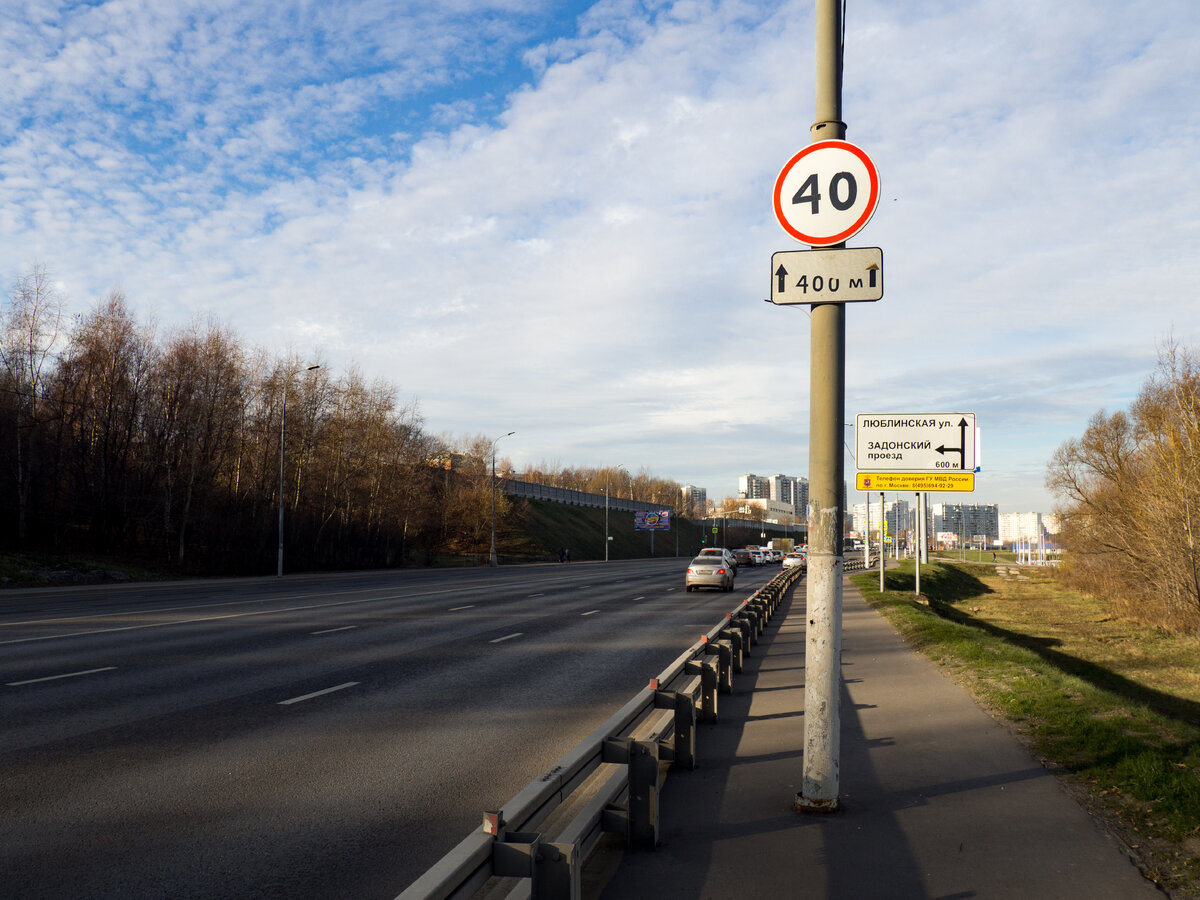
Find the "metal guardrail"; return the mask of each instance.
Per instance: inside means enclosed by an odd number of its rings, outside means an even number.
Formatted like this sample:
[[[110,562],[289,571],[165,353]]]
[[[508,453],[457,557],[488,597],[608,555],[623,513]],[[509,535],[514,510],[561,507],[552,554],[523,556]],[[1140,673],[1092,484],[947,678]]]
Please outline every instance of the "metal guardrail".
[[[717,722],[719,693],[732,693],[732,681],[788,590],[804,572],[798,568],[785,569],[738,606],[583,741],[496,811],[484,812],[482,829],[469,835],[400,894],[396,900],[440,900],[469,897],[494,877],[516,877],[522,879],[508,896],[548,900],[579,900],[582,863],[605,832],[623,834],[629,844],[652,848],[659,843],[658,799],[663,777],[662,760],[687,769],[696,768],[696,721]],[[580,810],[552,842],[535,830],[586,781],[591,792]],[[590,777],[607,764],[612,772],[599,784]]]

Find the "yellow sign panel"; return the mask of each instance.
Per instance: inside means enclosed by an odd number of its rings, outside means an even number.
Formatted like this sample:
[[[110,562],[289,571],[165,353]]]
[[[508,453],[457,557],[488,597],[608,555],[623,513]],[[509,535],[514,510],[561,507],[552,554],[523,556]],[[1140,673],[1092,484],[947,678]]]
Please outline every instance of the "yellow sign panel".
[[[975,473],[907,473],[875,472],[873,473],[858,473],[856,477],[856,486],[858,491],[905,491],[924,492],[975,491]]]

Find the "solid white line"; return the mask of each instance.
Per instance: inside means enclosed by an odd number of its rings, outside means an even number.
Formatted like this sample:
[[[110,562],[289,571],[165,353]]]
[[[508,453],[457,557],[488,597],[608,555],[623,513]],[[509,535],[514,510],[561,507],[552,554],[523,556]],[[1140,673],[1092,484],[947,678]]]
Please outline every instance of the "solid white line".
[[[506,641],[515,638],[522,636],[523,633],[515,633],[506,636],[491,640],[489,642],[494,644]]]
[[[313,632],[309,633],[312,635],[319,635],[355,629],[359,626],[350,625],[346,626]]]
[[[592,610],[588,612],[586,612],[581,614],[581,616],[588,616],[599,613],[599,610]]]
[[[358,685],[360,682],[349,682],[343,684],[287,700],[280,701],[278,705],[289,705],[301,702],[338,691]]]
[[[639,600],[643,600],[646,598],[644,596],[641,596],[634,598],[632,602],[641,601]]]
[[[469,609],[474,608],[474,605],[467,605],[465,606],[461,606],[452,608],[448,611],[457,611]]]
[[[81,676],[113,670],[118,667],[113,666],[57,675],[7,683],[7,686],[19,686],[44,682]]]
[[[530,599],[544,596],[546,594],[542,593],[535,593],[527,596],[527,599]]]

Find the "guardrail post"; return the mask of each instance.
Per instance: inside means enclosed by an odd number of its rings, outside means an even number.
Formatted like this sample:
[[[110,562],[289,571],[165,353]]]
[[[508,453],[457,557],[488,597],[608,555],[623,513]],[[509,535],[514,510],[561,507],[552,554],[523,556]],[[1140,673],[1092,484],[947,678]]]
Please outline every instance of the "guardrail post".
[[[709,722],[716,722],[718,705],[717,699],[719,680],[719,668],[717,660],[705,656],[701,656],[692,660],[688,665],[687,670],[693,674],[699,674],[701,681],[701,702],[699,712],[699,720]]]
[[[692,696],[675,691],[674,696],[675,715],[674,720],[674,747],[675,755],[674,764],[690,769],[696,769],[696,745],[695,741],[696,731],[696,706]]]
[[[579,900],[582,894],[578,849],[575,845],[543,842],[539,833],[507,832],[498,837],[493,847],[493,869],[495,875],[503,877],[521,877],[530,879],[531,900]]]
[[[746,656],[751,655],[750,646],[757,641],[753,621],[743,613],[740,613],[732,619],[732,624],[742,635],[743,654]]]
[[[718,665],[718,688],[721,693],[732,693],[732,645],[727,641],[708,642],[705,647],[705,652],[716,657]]]
[[[629,843],[649,849],[657,848],[659,841],[658,789],[659,767],[659,750],[657,741],[629,741]]]
[[[670,709],[674,710],[673,733],[667,753],[660,753],[660,758],[670,760],[672,765],[692,769],[696,767],[695,746],[696,704],[691,694],[677,691],[657,690],[657,679],[651,681],[651,686],[655,691],[655,708],[660,709]]]
[[[720,632],[721,639],[729,643],[731,648],[730,663],[732,671],[736,673],[741,673],[743,666],[743,640],[741,631],[731,627],[727,627]]]

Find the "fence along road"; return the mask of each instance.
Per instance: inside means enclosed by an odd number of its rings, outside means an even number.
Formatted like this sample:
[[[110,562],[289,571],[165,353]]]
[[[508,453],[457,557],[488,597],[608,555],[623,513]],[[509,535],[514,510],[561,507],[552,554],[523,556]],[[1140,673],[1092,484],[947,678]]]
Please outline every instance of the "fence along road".
[[[481,808],[496,808],[614,711],[730,607],[730,594],[683,592],[683,560],[665,560],[433,572],[382,573],[0,594],[0,753],[4,761],[0,858],[8,889],[21,897],[98,896],[393,896],[477,825]],[[777,570],[744,571],[737,590],[749,592]]]

